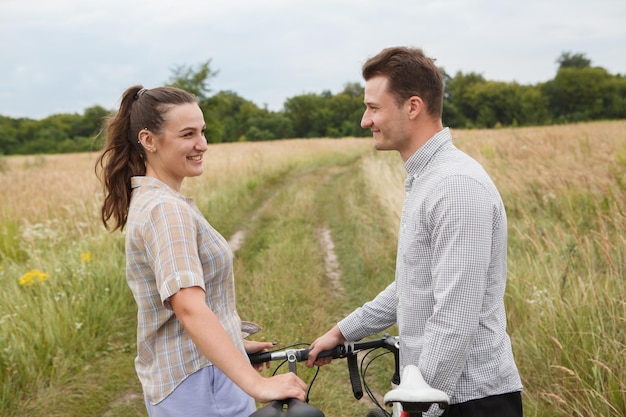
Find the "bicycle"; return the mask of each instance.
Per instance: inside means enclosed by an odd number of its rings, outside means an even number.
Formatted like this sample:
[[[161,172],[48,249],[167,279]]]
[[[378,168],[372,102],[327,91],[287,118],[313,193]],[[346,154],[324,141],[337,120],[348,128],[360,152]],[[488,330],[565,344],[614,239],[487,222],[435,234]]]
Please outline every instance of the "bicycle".
[[[366,417],[421,417],[434,403],[443,409],[449,404],[449,396],[444,392],[430,387],[423,378],[416,365],[405,365],[400,379],[399,352],[399,340],[397,336],[386,335],[379,339],[357,342],[347,342],[331,350],[320,352],[318,358],[331,357],[335,359],[346,358],[348,366],[350,380],[354,396],[358,401],[363,395],[363,385],[369,397],[376,406],[367,413]],[[377,359],[385,353],[392,353],[394,357],[394,371],[391,379],[392,389],[385,394],[383,401],[385,405],[392,405],[392,413],[388,412],[378,401],[368,386],[365,376],[367,369],[373,360]],[[272,401],[249,416],[251,417],[324,417],[324,413],[317,408],[307,403],[294,399]],[[251,363],[256,364],[279,360],[283,360],[282,364],[277,368],[275,372],[287,361],[290,372],[296,373],[296,363],[308,360],[309,348],[298,349],[286,348],[284,349],[257,353],[249,355]],[[365,364],[366,356],[379,349],[385,349],[386,352],[371,359]],[[359,366],[357,356],[360,351],[365,353]],[[309,386],[309,393],[312,388],[315,376]]]

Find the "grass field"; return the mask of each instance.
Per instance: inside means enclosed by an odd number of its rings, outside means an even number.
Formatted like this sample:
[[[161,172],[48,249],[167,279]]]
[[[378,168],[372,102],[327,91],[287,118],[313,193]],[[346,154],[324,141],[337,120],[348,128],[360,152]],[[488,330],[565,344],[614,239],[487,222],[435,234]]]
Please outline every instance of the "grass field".
[[[490,130],[452,131],[457,145],[482,163],[501,191],[509,217],[509,280],[506,296],[510,332],[524,385],[525,416],[625,416],[626,408],[626,121],[546,127]],[[264,329],[256,338],[276,341],[281,345],[311,341],[347,313],[369,299],[393,279],[397,230],[403,195],[404,172],[398,154],[373,152],[371,139],[316,139],[211,145],[205,159],[205,176],[187,180],[183,189],[224,237],[244,236],[235,259],[238,305],[242,318],[260,323]],[[99,221],[100,188],[92,171],[96,154],[10,157],[0,158],[0,301],[0,416],[146,416],[140,389],[133,367],[135,348],[135,303],[125,283],[123,235],[106,233]],[[351,397],[345,363],[337,361],[321,370],[311,393],[311,401],[329,416],[364,416],[367,405]],[[324,261],[328,248],[318,239],[321,230],[329,230],[337,260],[338,281],[329,279]],[[379,393],[387,390],[385,367],[372,370],[372,383]],[[310,381],[311,371],[302,367],[301,376]]]

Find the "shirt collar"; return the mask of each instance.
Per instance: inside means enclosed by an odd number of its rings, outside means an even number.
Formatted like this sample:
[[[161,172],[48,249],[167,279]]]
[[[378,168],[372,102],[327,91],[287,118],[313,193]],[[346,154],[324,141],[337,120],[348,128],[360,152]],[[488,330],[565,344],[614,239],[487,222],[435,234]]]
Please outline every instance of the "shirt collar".
[[[190,197],[187,197],[181,194],[163,182],[156,178],[147,176],[135,176],[131,178],[131,189],[136,189],[140,187],[150,187],[162,190],[167,192],[177,197],[190,202],[194,200]]]
[[[407,177],[405,183],[405,188],[409,190],[414,179],[419,176],[421,172],[425,169],[428,163],[435,153],[444,145],[453,142],[449,128],[446,127],[434,135],[422,146],[405,162],[404,166],[407,172]]]

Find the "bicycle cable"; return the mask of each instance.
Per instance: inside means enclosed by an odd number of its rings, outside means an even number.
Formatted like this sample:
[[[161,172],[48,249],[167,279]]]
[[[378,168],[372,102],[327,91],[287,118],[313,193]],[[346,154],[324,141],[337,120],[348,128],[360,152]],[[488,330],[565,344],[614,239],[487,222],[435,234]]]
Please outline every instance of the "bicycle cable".
[[[377,407],[388,417],[393,417],[380,403],[375,396],[373,392],[370,388],[366,380],[365,376],[368,369],[372,362],[379,358],[392,352],[386,350],[370,359],[365,365],[366,358],[372,353],[383,348],[376,348],[371,350],[364,354],[361,360],[361,364],[360,369],[363,386],[368,396]]]

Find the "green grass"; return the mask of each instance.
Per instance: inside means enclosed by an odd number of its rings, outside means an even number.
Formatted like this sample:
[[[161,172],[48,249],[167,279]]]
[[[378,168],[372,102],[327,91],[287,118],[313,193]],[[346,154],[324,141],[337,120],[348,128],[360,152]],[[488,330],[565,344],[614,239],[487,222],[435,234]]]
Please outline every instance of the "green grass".
[[[5,289],[1,316],[2,328],[0,335],[0,373],[2,382],[2,401],[0,407],[3,415],[22,415],[24,408],[23,402],[29,403],[52,386],[65,387],[75,375],[86,371],[103,356],[134,351],[134,318],[129,307],[134,301],[127,288],[123,274],[123,242],[119,239],[112,239],[100,237],[67,244],[66,248],[60,245],[48,254],[42,251],[28,260],[40,273],[35,275],[44,280],[34,279],[31,285],[20,285],[15,276],[24,276],[34,270],[24,271],[24,266],[10,262],[3,262],[3,267],[0,271],[0,281]]]

